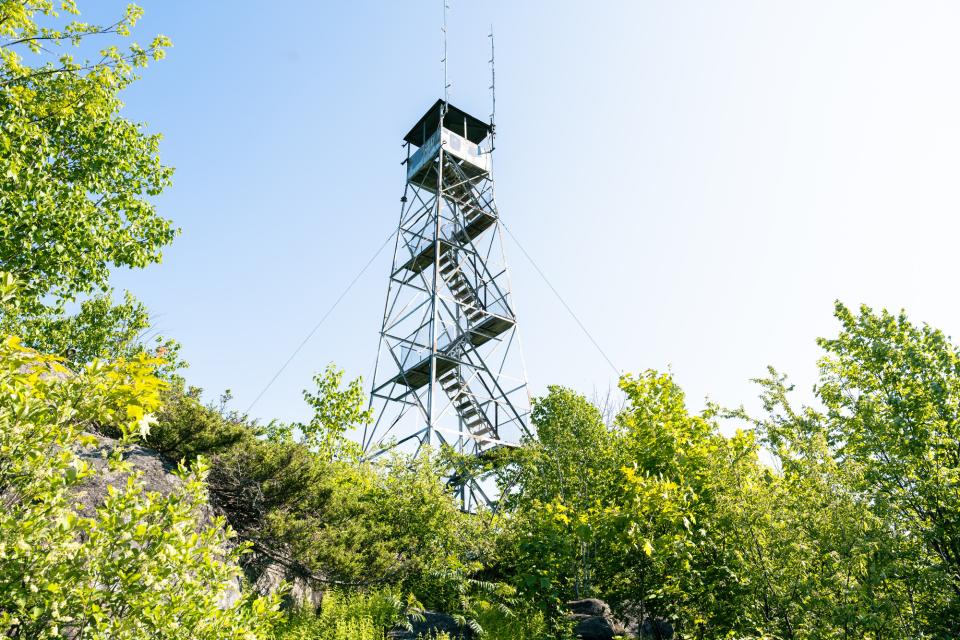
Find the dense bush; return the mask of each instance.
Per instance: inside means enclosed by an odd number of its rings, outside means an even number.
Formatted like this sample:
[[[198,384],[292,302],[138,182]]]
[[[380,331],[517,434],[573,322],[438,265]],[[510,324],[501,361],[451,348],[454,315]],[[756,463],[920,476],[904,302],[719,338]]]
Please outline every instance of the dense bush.
[[[784,379],[774,375],[761,382],[770,417],[759,419],[713,407],[698,415],[688,413],[682,391],[669,376],[650,372],[620,381],[627,404],[610,422],[584,397],[557,386],[534,404],[533,419],[538,435],[513,452],[498,473],[505,492],[498,514],[461,515],[444,483],[445,471],[439,457],[397,458],[375,466],[359,462],[349,443],[340,442],[346,423],[362,414],[355,384],[341,390],[339,377],[328,371],[313,397],[325,413],[307,425],[258,425],[200,402],[196,393],[173,389],[150,437],[157,448],[175,457],[213,456],[211,492],[237,529],[260,550],[314,578],[320,586],[341,585],[353,596],[386,585],[485,631],[489,637],[566,637],[565,601],[591,595],[609,600],[621,617],[668,618],[681,633],[715,637],[819,638],[845,633],[880,638],[892,630],[909,637],[951,638],[958,620],[949,549],[957,530],[948,489],[957,466],[952,457],[951,387],[958,382],[955,348],[939,334],[865,309],[858,317],[839,307],[844,332],[835,340],[822,342],[832,355],[823,361],[824,378],[817,390],[827,411],[791,408]],[[920,446],[877,440],[884,429],[860,425],[877,418],[909,425]],[[911,359],[897,366],[911,386],[877,391],[854,387],[875,380],[898,384],[883,368],[900,356]],[[729,436],[721,433],[721,416],[745,419],[745,429]],[[922,362],[923,372],[910,373],[910,362]],[[303,634],[319,622],[300,622]],[[775,464],[761,461],[763,446]],[[854,348],[869,338],[870,350]],[[882,461],[897,450],[897,461]]]
[[[238,576],[237,562],[242,549],[231,542],[231,533],[219,519],[204,523],[206,465],[201,462],[181,471],[182,483],[169,496],[145,491],[137,473],[124,462],[121,449],[147,430],[158,402],[161,383],[152,373],[156,363],[143,358],[131,362],[95,363],[74,376],[56,360],[20,346],[17,340],[9,337],[0,344],[0,546],[0,634],[26,638],[164,638],[245,639],[268,637],[276,602],[237,594],[231,604],[231,584]],[[121,442],[108,463],[112,472],[126,472],[126,480],[119,486],[109,486],[105,500],[90,513],[77,506],[77,494],[96,471],[77,454],[79,450],[96,442],[89,432],[106,426],[120,433]]]

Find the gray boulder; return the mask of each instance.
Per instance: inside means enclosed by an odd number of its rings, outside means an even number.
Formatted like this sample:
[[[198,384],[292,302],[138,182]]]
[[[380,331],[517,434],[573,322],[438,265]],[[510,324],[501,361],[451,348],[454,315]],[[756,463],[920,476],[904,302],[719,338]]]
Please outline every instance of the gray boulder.
[[[474,637],[472,631],[467,627],[460,626],[452,616],[447,614],[433,611],[423,611],[423,621],[412,621],[412,629],[392,629],[385,636],[390,640],[415,640],[420,637],[431,638],[440,633],[447,633],[452,640],[470,640]]]
[[[128,473],[111,471],[108,465],[108,459],[120,444],[117,440],[101,435],[87,434],[96,437],[97,443],[83,448],[77,452],[78,456],[90,465],[95,472],[81,482],[76,489],[76,497],[81,515],[90,516],[94,515],[97,509],[106,499],[108,486],[122,488],[126,484]],[[134,471],[141,473],[140,479],[146,492],[155,492],[165,496],[171,494],[182,486],[182,481],[174,474],[175,468],[157,452],[138,445],[126,447],[122,454],[123,460],[129,463]],[[220,603],[223,608],[231,606],[241,597],[241,583],[238,577],[232,580]],[[203,512],[201,524],[205,526],[211,523],[213,518],[213,510],[207,506]]]
[[[598,599],[583,599],[566,603],[571,612],[567,617],[574,622],[573,634],[581,640],[611,640],[615,637],[625,635],[626,631],[623,625],[613,617],[611,610],[608,604]]]
[[[254,550],[242,557],[241,568],[254,591],[261,595],[270,595],[278,591],[284,583],[288,589],[284,597],[284,604],[289,607],[316,609],[320,605],[323,595],[323,589],[297,570]],[[79,451],[78,455],[97,471],[78,487],[77,497],[82,506],[81,513],[90,517],[107,496],[107,486],[124,487],[127,474],[109,471],[108,459],[119,444],[117,440],[100,435],[87,434],[96,437],[97,443]],[[168,495],[181,486],[181,481],[174,473],[176,467],[156,451],[137,445],[126,447],[122,457],[135,471],[139,472],[146,491]],[[232,584],[223,604],[228,606],[240,598],[240,581],[238,577]],[[203,525],[210,524],[217,511],[208,505],[203,512]]]
[[[275,593],[285,584],[287,588],[282,604],[287,608],[315,610],[321,606],[324,594],[324,588],[296,567],[279,561],[255,549],[242,558],[241,566],[253,590],[261,595],[269,595]]]
[[[609,617],[613,614],[608,604],[601,600],[593,598],[584,599],[571,601],[567,603],[567,607],[571,613],[589,616],[596,616]]]
[[[82,505],[83,515],[92,515],[97,507],[103,503],[107,495],[107,487],[111,485],[118,488],[124,487],[128,473],[109,471],[108,460],[120,443],[113,438],[95,435],[97,441],[95,445],[82,448],[76,454],[96,471],[78,486],[76,496]],[[169,495],[181,486],[181,480],[174,475],[175,468],[157,452],[138,445],[126,447],[122,456],[123,460],[129,463],[134,470],[142,474],[140,478],[146,491]],[[209,520],[211,513],[207,512],[204,518]]]
[[[643,623],[640,628],[640,638],[644,640],[671,640],[674,636],[674,630],[670,622],[662,619],[656,618],[652,619],[648,618]]]

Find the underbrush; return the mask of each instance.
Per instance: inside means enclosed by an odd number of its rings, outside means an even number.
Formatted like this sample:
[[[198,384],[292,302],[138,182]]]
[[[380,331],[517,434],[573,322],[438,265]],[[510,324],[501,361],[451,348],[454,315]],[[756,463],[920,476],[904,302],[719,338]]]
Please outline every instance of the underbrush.
[[[275,640],[384,640],[386,629],[407,624],[408,616],[417,615],[419,611],[417,603],[411,599],[404,600],[391,590],[381,590],[368,593],[352,593],[333,591],[325,593],[320,611],[315,614],[308,611],[293,612],[275,630]]]
[[[422,614],[419,605],[412,597],[402,598],[393,590],[386,589],[366,593],[334,591],[325,594],[319,612],[300,611],[292,612],[275,629],[274,640],[385,640],[387,629],[402,627],[410,628],[410,622]],[[500,610],[489,608],[477,613],[476,622],[483,631],[477,635],[484,640],[539,640],[549,635],[543,615],[537,612],[521,615],[504,615]],[[452,640],[447,633],[438,633],[427,636],[419,636],[418,640]]]
[[[477,612],[475,616],[476,622],[483,631],[480,637],[484,640],[541,640],[548,637],[553,637],[548,628],[544,615],[540,612],[532,609],[528,611],[519,610],[505,616],[502,611],[492,608]]]

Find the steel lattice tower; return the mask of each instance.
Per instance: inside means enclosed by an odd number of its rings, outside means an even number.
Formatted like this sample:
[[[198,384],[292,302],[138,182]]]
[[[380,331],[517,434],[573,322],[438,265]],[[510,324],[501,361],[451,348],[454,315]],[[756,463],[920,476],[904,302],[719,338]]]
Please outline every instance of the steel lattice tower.
[[[497,447],[515,445],[528,430],[529,400],[497,209],[491,172],[494,127],[439,99],[406,135],[406,181],[371,393],[371,404],[375,409],[375,423],[364,432],[363,447],[369,459],[395,449],[417,453],[426,445],[436,449],[445,444],[463,454],[484,456]],[[453,478],[465,510],[492,503],[494,497],[479,478]]]

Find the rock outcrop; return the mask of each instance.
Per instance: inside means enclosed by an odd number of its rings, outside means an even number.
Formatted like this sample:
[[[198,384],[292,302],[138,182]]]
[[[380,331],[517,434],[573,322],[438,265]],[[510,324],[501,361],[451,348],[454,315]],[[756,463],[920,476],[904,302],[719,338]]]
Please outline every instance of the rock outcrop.
[[[97,441],[95,445],[82,448],[77,452],[79,457],[92,467],[95,472],[79,485],[77,493],[78,500],[83,506],[84,515],[91,515],[97,507],[103,503],[107,495],[107,486],[121,488],[125,485],[127,474],[122,472],[113,472],[108,469],[108,460],[120,443],[115,439],[94,434]],[[138,445],[126,446],[122,457],[133,469],[141,474],[140,479],[146,491],[169,495],[181,486],[181,481],[174,473],[175,467],[164,459],[159,453]],[[209,510],[205,515],[208,519],[213,514]]]
[[[108,486],[122,488],[126,484],[128,473],[109,470],[108,459],[120,445],[116,439],[94,434],[97,441],[95,445],[84,447],[77,452],[78,456],[96,471],[82,481],[76,489],[76,496],[82,515],[91,516],[106,499]],[[182,486],[182,481],[174,473],[175,467],[155,451],[138,445],[126,446],[121,456],[139,476],[145,491],[169,495]],[[221,606],[229,607],[241,597],[241,583],[239,577],[232,581],[221,602]],[[204,510],[202,524],[209,524],[213,517],[213,510],[208,507]]]
[[[254,550],[242,558],[241,567],[252,588],[261,595],[269,595],[275,593],[282,583],[288,585],[284,600],[287,606],[314,608],[319,606],[324,592],[310,580],[271,558]],[[79,450],[78,455],[96,471],[77,488],[77,497],[83,515],[90,516],[106,498],[108,486],[123,487],[126,482],[127,473],[109,471],[108,460],[120,443],[115,439],[95,434],[87,434],[96,437],[97,443]],[[181,486],[181,481],[175,474],[176,466],[156,451],[139,445],[125,447],[122,457],[138,473],[146,491],[168,495]],[[230,604],[240,596],[240,582],[238,578],[230,591],[226,604]],[[208,523],[221,511],[209,506],[204,509],[204,524]]]
[[[640,638],[644,640],[671,640],[674,636],[674,630],[672,624],[668,621],[656,618],[652,619],[647,618],[640,627]]]
[[[272,594],[279,590],[282,584],[287,584],[287,591],[284,595],[284,606],[307,609],[316,609],[320,607],[323,597],[323,589],[316,586],[315,582],[301,575],[294,570],[255,550],[243,557],[241,562],[244,573],[254,591],[262,595]]]
[[[413,621],[411,629],[394,629],[389,631],[386,637],[390,640],[414,640],[420,637],[431,638],[440,633],[446,633],[453,640],[470,640],[474,637],[469,627],[461,627],[451,615],[433,611],[423,611],[423,621]]]
[[[617,636],[623,636],[627,633],[625,627],[613,617],[610,606],[601,600],[591,598],[568,602],[567,606],[570,611],[569,618],[574,621],[574,635],[582,640],[612,640]]]

